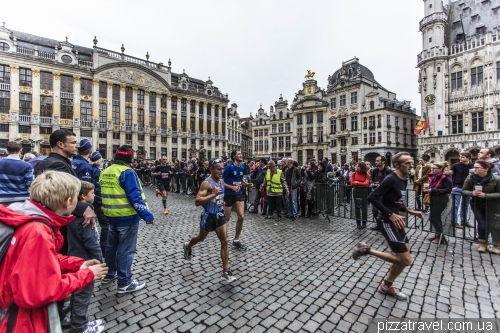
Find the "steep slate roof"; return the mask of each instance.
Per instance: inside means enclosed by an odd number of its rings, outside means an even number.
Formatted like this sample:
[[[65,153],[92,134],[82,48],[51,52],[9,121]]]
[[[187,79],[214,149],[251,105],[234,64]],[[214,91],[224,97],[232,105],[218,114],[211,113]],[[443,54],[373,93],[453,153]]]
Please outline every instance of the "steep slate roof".
[[[372,72],[366,67],[362,65],[357,61],[349,61],[345,62],[341,68],[335,71],[331,77],[330,83],[332,86],[336,84],[342,79],[340,78],[342,69],[344,69],[345,73],[348,78],[353,78],[357,76],[358,68],[361,68],[361,76],[370,80],[377,84],[379,88],[385,89],[376,81]],[[352,68],[351,74],[352,75],[348,76],[348,69]]]

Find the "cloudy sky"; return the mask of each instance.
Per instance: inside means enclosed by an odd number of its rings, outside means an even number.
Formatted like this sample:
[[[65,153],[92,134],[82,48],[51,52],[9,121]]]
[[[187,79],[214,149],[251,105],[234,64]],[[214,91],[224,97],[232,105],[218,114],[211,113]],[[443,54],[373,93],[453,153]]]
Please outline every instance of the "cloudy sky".
[[[5,21],[8,28],[50,38],[62,40],[68,35],[70,43],[91,47],[94,34],[99,39],[99,47],[119,51],[122,42],[128,55],[144,58],[147,50],[151,56],[150,61],[167,63],[171,59],[174,72],[179,73],[184,69],[189,76],[205,80],[210,76],[215,85],[224,93],[228,93],[231,102],[237,102],[240,116],[244,117],[256,112],[261,104],[266,111],[281,95],[290,102],[302,85],[307,69],[314,71],[320,87],[326,88],[328,76],[340,67],[342,62],[356,57],[373,72],[377,81],[386,88],[396,93],[399,100],[410,100],[420,114],[420,97],[418,93],[416,61],[422,43],[418,23],[423,17],[423,2],[419,0],[310,0],[306,1],[290,0],[162,0],[140,1],[90,0],[82,2],[47,1],[7,1],[3,3],[0,21]]]

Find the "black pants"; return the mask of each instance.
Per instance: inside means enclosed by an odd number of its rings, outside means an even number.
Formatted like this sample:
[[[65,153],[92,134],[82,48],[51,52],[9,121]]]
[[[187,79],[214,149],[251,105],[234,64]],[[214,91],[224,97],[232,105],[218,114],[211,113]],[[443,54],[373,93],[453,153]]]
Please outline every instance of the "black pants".
[[[101,228],[100,238],[99,240],[102,253],[104,259],[106,246],[109,227],[109,223],[107,218],[104,214],[102,210],[102,206],[96,205],[95,208],[95,213],[97,217],[99,224]]]
[[[415,191],[416,207],[419,210],[423,209],[422,208],[423,197],[425,194],[426,193],[422,192]]]
[[[366,226],[367,218],[367,206],[368,188],[354,188],[353,191],[353,195],[355,211],[355,216],[358,227],[359,226],[361,225]]]
[[[449,202],[439,197],[436,199],[434,201],[431,195],[430,217],[430,220],[433,227],[434,227],[435,231],[438,235],[443,233],[443,229],[442,214],[445,209],[446,209],[448,203]]]
[[[308,193],[301,190],[300,191],[300,204],[301,214],[302,216],[306,216],[306,205],[308,209],[307,216],[312,216],[312,214],[314,207],[314,202],[310,201],[311,200],[306,200],[307,194]]]
[[[282,197],[281,195],[277,196],[270,196],[268,195],[269,208],[268,213],[269,217],[270,215],[271,217],[276,209],[277,215],[279,217],[281,217],[282,205]]]
[[[90,304],[94,288],[94,281],[87,286],[80,290],[73,293],[71,297],[71,326],[70,333],[82,333],[86,328],[88,320],[87,317],[87,311]]]

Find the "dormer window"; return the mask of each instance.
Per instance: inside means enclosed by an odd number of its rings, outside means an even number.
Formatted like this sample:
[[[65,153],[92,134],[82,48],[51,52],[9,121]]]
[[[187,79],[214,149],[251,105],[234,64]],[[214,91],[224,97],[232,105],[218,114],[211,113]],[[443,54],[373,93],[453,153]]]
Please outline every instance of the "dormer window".
[[[10,45],[4,42],[0,42],[0,51],[6,52],[10,50]]]

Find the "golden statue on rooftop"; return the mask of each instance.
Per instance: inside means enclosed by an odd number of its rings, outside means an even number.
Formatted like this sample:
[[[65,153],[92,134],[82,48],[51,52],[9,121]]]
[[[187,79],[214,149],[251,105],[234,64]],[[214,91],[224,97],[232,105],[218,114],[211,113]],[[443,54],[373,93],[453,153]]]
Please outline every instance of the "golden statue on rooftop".
[[[310,71],[312,70],[307,70],[307,74],[305,75],[305,79],[313,79],[315,75],[315,72]]]

